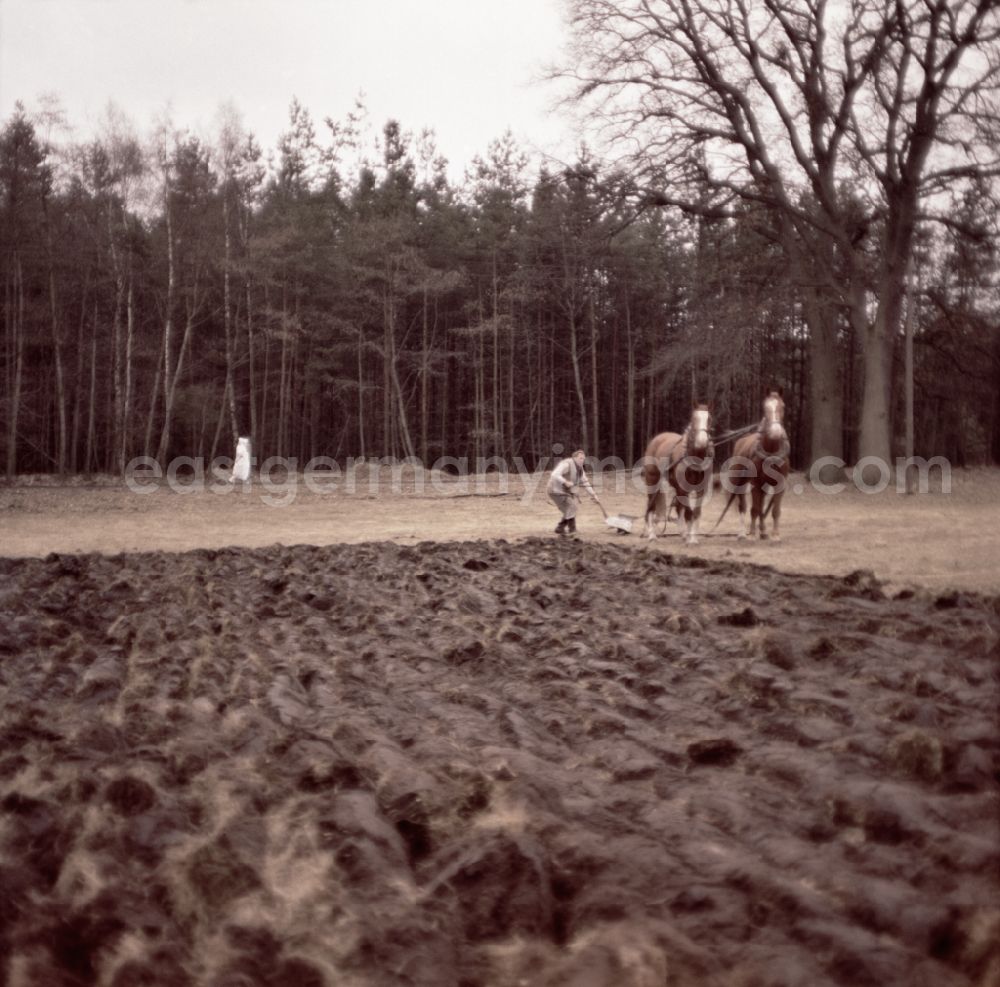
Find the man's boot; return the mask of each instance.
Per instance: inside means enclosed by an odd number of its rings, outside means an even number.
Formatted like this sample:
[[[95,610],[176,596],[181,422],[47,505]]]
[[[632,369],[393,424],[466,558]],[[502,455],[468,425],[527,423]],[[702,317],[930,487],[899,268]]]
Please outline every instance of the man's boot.
[[[558,524],[555,529],[555,533],[561,535],[566,534],[566,527],[568,523],[567,519],[563,518]]]
[[[576,532],[576,523],[575,518],[567,519],[566,525],[566,533],[573,536]]]

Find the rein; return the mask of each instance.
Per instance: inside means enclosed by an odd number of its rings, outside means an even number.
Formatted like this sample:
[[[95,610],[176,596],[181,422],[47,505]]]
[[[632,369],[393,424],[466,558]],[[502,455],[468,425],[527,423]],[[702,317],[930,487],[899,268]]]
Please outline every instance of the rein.
[[[748,426],[728,432],[714,441],[716,445],[724,444],[749,433],[759,426],[753,424]]]

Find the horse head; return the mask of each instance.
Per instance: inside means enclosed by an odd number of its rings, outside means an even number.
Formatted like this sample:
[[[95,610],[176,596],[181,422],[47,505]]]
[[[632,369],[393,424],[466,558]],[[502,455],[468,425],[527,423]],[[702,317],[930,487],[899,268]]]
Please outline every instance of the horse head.
[[[704,459],[711,458],[711,412],[708,404],[696,402],[693,406],[689,425],[685,435],[686,455]]]
[[[779,454],[788,441],[786,432],[783,425],[784,411],[784,403],[781,390],[771,390],[766,395],[763,401],[763,418],[760,431],[761,437],[761,444],[763,451],[769,455]]]
[[[763,400],[763,407],[764,421],[768,424],[777,423],[782,424],[783,420],[785,407],[781,390],[771,390],[765,396]]]

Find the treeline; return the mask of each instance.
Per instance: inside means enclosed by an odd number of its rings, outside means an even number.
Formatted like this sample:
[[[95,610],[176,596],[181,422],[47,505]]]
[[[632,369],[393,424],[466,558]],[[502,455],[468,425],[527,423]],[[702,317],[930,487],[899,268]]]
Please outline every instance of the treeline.
[[[430,135],[415,140],[390,120],[373,154],[348,165],[355,121],[328,125],[322,140],[306,110],[293,102],[287,132],[268,156],[230,111],[211,142],[163,124],[143,141],[120,119],[91,141],[54,147],[41,120],[20,107],[0,130],[0,275],[4,283],[0,448],[5,472],[116,473],[135,456],[231,456],[237,435],[252,435],[257,458],[330,456],[505,457],[533,463],[550,455],[555,443],[633,462],[654,432],[683,427],[692,399],[712,400],[719,431],[756,421],[764,386],[782,386],[797,464],[809,462],[811,366],[802,285],[790,276],[769,209],[746,206],[735,215],[695,217],[630,198],[628,176],[603,171],[584,151],[567,167],[535,166],[506,134],[476,159],[460,186],[450,181]],[[972,221],[927,232],[914,263],[908,315],[915,339],[916,453],[970,463],[1000,460],[1000,337],[993,238],[968,236]],[[844,398],[843,445],[848,462],[856,455],[861,395],[858,343],[848,318],[840,318],[833,358]],[[893,432],[903,452],[903,325],[893,352]],[[974,215],[984,202],[971,193],[954,207]]]

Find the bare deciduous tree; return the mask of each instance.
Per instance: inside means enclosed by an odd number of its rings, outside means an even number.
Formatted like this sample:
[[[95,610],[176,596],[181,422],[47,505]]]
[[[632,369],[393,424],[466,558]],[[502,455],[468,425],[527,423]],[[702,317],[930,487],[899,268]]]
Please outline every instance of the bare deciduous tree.
[[[575,97],[607,123],[606,134],[630,162],[644,203],[726,214],[728,200],[740,198],[777,213],[780,238],[799,286],[813,292],[806,309],[812,344],[813,455],[837,451],[840,412],[834,360],[838,312],[845,316],[862,347],[865,367],[859,453],[888,459],[891,451],[890,402],[891,350],[899,324],[907,263],[917,223],[933,208],[935,192],[998,170],[996,133],[1000,11],[994,0],[804,0],[569,0],[576,36]],[[706,204],[701,190],[707,179],[718,194]]]

